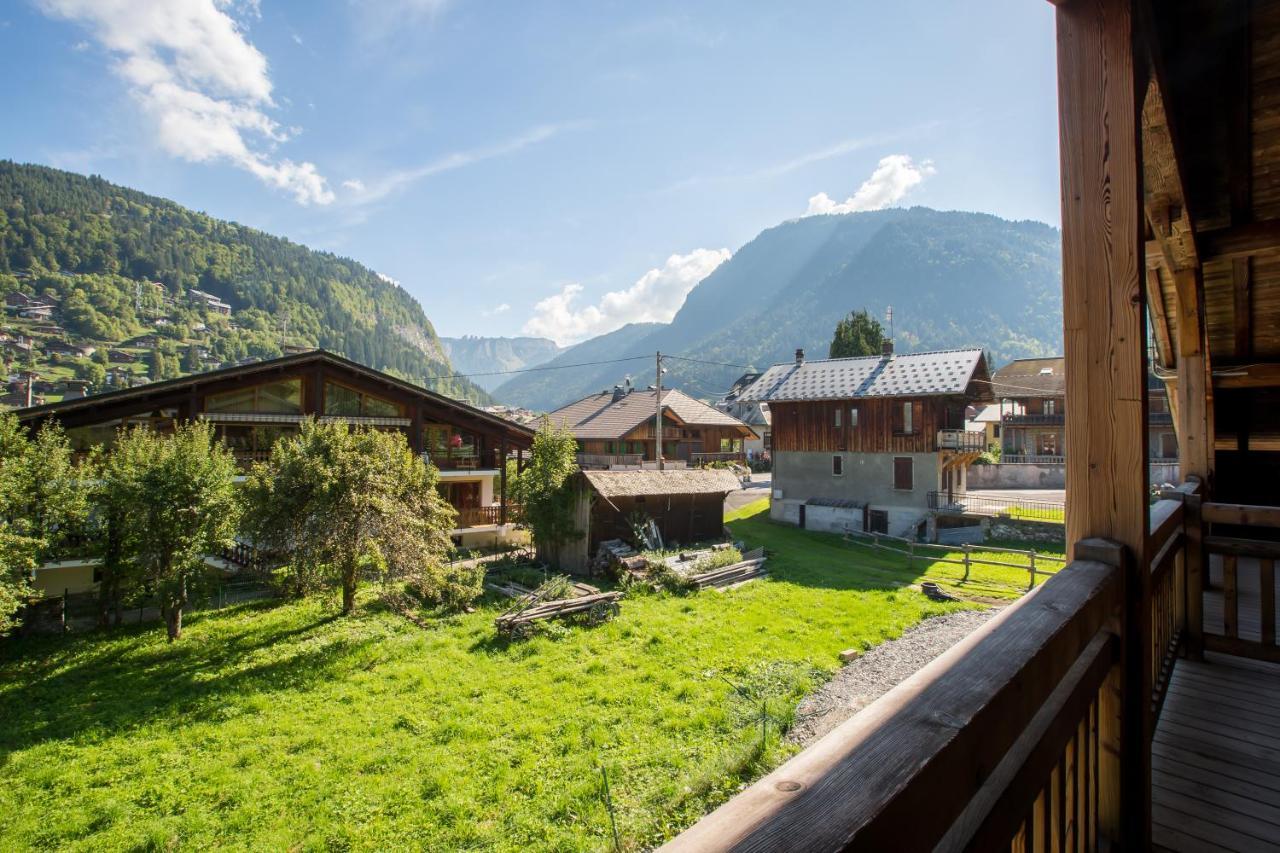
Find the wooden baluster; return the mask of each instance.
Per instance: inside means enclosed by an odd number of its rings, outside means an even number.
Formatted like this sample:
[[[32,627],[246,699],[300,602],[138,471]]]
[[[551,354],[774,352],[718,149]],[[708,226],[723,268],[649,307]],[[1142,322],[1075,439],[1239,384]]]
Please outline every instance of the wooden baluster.
[[[1228,638],[1236,638],[1238,634],[1237,566],[1237,557],[1233,555],[1224,555],[1222,559],[1223,571],[1223,620],[1224,636]]]
[[[1261,559],[1260,564],[1260,601],[1261,641],[1265,648],[1275,645],[1276,636],[1275,581],[1275,559]]]

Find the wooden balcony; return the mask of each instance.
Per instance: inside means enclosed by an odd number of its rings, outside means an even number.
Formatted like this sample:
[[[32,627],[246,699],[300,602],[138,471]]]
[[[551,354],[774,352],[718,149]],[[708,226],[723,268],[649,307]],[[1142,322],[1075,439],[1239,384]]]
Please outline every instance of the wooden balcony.
[[[457,509],[458,516],[455,525],[455,529],[461,529],[502,524],[502,506],[498,504],[488,506]],[[508,503],[506,519],[509,524],[514,518],[517,507]]]
[[[604,454],[578,453],[576,458],[578,466],[585,469],[607,469],[617,467],[640,467],[644,459],[643,454]]]
[[[1007,426],[1062,426],[1065,422],[1065,415],[1061,413],[1054,413],[1050,414],[1003,414],[1002,423]]]
[[[972,431],[947,429],[937,431],[937,445],[939,450],[950,450],[968,452],[981,452],[987,449],[986,433],[982,431]]]
[[[745,451],[732,451],[730,452],[695,452],[690,454],[689,464],[696,466],[719,462],[725,462],[736,463],[745,465],[747,461]]]

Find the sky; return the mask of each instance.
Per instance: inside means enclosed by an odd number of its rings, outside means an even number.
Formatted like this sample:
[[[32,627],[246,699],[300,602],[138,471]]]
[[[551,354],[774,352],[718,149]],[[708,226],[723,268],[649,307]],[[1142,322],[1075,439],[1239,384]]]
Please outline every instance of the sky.
[[[1050,3],[1021,0],[868,2],[491,2],[448,0],[8,0],[0,6],[0,71],[5,81],[0,157],[88,173],[362,262],[415,294],[442,336],[539,334],[566,345],[634,321],[669,321],[692,286],[763,229],[800,216],[915,204],[1059,224],[1053,12]]]

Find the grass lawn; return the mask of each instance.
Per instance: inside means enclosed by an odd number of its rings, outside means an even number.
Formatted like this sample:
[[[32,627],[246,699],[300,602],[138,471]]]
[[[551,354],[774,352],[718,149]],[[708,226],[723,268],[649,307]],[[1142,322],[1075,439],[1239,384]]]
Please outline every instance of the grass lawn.
[[[0,815],[0,849],[240,848],[295,849],[610,849],[610,818],[602,800],[600,766],[607,767],[617,825],[625,849],[651,845],[669,837],[788,755],[776,734],[799,698],[831,673],[841,649],[878,644],[926,617],[963,605],[930,602],[908,586],[920,577],[898,557],[843,543],[840,538],[772,525],[754,504],[730,522],[736,535],[770,550],[769,578],[724,593],[630,595],[616,621],[594,628],[554,627],[526,642],[497,641],[492,621],[502,602],[485,600],[475,613],[440,619],[427,631],[372,606],[349,618],[336,617],[315,600],[250,604],[193,616],[181,642],[167,646],[159,626],[8,642],[0,650]],[[983,595],[1016,596],[1018,586],[992,576]],[[772,716],[767,744],[761,749],[760,703]]]

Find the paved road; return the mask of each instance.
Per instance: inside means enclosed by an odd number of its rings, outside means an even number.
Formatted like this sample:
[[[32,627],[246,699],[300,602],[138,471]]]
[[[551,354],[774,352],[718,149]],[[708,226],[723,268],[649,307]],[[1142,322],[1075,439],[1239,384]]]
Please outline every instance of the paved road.
[[[968,496],[975,498],[984,498],[1003,501],[1017,501],[1022,500],[1051,502],[1061,504],[1065,502],[1065,489],[990,489],[988,490],[971,490],[967,492]]]
[[[739,508],[745,505],[769,496],[771,485],[771,473],[758,473],[752,475],[750,484],[738,491],[728,493],[725,502],[725,511],[728,512]]]

